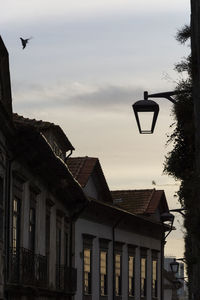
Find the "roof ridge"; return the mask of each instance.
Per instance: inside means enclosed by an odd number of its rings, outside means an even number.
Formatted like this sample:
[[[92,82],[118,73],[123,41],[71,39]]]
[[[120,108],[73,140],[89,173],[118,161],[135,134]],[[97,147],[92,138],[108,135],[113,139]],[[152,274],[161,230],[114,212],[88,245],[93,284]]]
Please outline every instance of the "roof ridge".
[[[152,193],[155,189],[156,188],[152,189],[125,189],[115,190],[111,190],[111,192],[119,192],[134,191],[152,191]]]
[[[33,122],[37,124],[38,126],[40,122],[40,124],[46,124],[47,126],[47,123],[50,127],[51,125],[55,126],[59,126],[53,123],[48,121],[38,120],[34,118],[28,118],[18,114],[19,113],[13,113],[13,117],[15,122],[21,121],[22,122],[27,122],[27,123],[31,122],[29,123]]]
[[[75,156],[68,158],[71,159],[84,159],[86,158],[89,159],[87,158],[92,159],[99,159],[96,157],[92,157],[85,155],[87,156]]]

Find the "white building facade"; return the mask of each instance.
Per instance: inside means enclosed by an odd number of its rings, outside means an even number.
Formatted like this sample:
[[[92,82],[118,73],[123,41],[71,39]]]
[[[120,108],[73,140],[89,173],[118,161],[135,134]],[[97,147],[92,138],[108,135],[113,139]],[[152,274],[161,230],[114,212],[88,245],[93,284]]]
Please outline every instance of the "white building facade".
[[[137,234],[137,228],[127,229],[127,224],[125,225],[123,220],[114,230],[111,224],[103,224],[83,218],[79,218],[75,226],[75,268],[77,268],[77,291],[75,299],[79,300],[86,299],[120,299],[124,300],[133,299],[161,299],[161,244],[160,240],[147,235]],[[88,249],[90,258],[88,270],[90,271],[89,280],[88,284],[86,273],[88,266],[84,264],[88,261],[87,253]],[[104,262],[103,253],[106,253],[106,262]],[[113,243],[113,229],[115,232],[115,239]],[[113,257],[113,244],[115,248],[114,253],[114,260]],[[101,264],[105,265],[103,270]],[[102,282],[106,277],[106,282]],[[126,221],[126,216],[123,217]],[[101,275],[104,275],[103,280]],[[88,286],[90,287],[88,292]]]

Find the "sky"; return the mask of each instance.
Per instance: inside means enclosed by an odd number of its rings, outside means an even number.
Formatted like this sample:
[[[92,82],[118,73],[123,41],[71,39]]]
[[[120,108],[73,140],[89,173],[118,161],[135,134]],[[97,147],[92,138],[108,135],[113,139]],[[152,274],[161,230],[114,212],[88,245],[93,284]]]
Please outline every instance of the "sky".
[[[143,91],[154,93],[173,90],[181,77],[174,70],[174,65],[189,54],[189,45],[179,45],[175,38],[177,31],[184,25],[190,22],[190,0],[139,0],[75,0],[71,1],[67,0],[8,0],[1,3],[0,33],[9,52],[12,89],[13,111],[26,117],[53,122],[61,126],[75,148],[73,156],[85,156],[98,157],[102,166],[106,179],[111,190],[120,189],[144,189],[153,188],[165,190],[170,209],[179,207],[178,200],[174,195],[178,188],[178,182],[163,174],[163,165],[167,154],[173,146],[166,146],[167,136],[171,131],[170,126],[173,122],[171,111],[173,104],[164,99],[158,99],[160,110],[154,135],[139,135],[132,109],[132,104],[138,100],[143,99]],[[177,230],[170,234],[166,246],[166,255],[183,256],[183,237],[184,231],[181,218],[177,215],[175,225]],[[22,50],[19,37],[27,38],[32,37],[26,48]],[[156,185],[152,185],[152,181],[156,181]]]

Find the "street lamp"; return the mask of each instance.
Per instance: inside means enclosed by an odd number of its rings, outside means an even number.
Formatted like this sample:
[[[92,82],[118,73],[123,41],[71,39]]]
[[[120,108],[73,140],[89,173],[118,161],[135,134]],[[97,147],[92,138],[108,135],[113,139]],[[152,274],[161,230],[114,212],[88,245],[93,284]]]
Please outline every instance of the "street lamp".
[[[133,104],[133,107],[132,105],[135,115],[135,116],[139,131],[142,134],[149,134],[153,133],[157,118],[159,111],[159,105],[155,102],[152,100],[148,100],[148,92],[144,92],[144,100],[140,100]],[[146,128],[145,124],[142,124],[141,115],[141,113],[146,113],[150,114],[149,113],[153,114],[153,119],[149,129],[146,129]]]
[[[174,257],[174,260],[170,263],[170,267],[173,274],[174,274],[178,273],[179,269],[179,264]]]
[[[155,126],[159,111],[159,105],[155,102],[152,100],[147,99],[150,97],[153,98],[164,98],[172,102],[172,103],[176,103],[176,101],[171,97],[174,95],[181,94],[179,93],[184,93],[187,91],[174,91],[158,93],[149,95],[147,91],[145,91],[144,94],[144,99],[136,102],[132,105],[136,120],[139,131],[142,134],[152,134],[154,131]],[[148,128],[144,127],[148,124],[145,123],[143,124],[141,117],[141,113],[145,113],[145,115],[147,115],[146,113],[152,113],[153,117],[151,122],[149,128]]]
[[[168,225],[169,227],[167,234],[164,237],[164,241],[171,232],[173,229],[174,215],[168,212],[161,214],[160,218],[161,218],[162,223]]]

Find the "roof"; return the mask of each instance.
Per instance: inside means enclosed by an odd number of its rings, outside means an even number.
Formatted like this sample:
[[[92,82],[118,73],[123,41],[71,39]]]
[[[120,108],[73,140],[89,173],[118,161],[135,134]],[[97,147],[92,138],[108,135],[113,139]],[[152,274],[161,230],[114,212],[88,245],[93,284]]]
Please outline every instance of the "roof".
[[[165,195],[163,190],[147,189],[143,189],[145,190],[123,190],[111,191],[112,197],[115,204],[120,207],[132,213],[137,214],[153,214],[155,213],[157,208],[161,206],[161,210],[165,211],[168,210],[168,206],[166,200]]]
[[[90,175],[91,175],[98,160],[97,158],[92,158],[85,156],[87,157],[70,157],[66,162],[70,170],[75,178],[80,184],[83,188],[86,185],[89,179]]]
[[[107,201],[112,203],[112,198],[102,169],[99,161],[98,158],[95,158],[86,156],[84,157],[71,157],[67,159],[66,163],[68,166],[74,177],[79,183],[83,188],[87,185],[89,179],[92,175],[96,174],[98,178],[98,183],[96,180],[95,183],[96,187],[99,193],[102,197],[102,201]]]
[[[26,127],[33,127],[39,131],[40,132],[44,132],[50,129],[51,129],[55,130],[56,134],[60,137],[61,140],[64,144],[67,149],[67,151],[70,150],[74,150],[74,148],[63,131],[60,126],[56,125],[53,123],[45,121],[33,119],[25,118],[24,117],[17,114],[18,113],[13,113],[13,120],[16,126],[17,127],[21,126]]]
[[[41,133],[33,126],[18,126],[16,132],[15,144],[14,153],[18,160],[23,163],[26,164],[33,174],[41,179],[41,182],[43,182],[53,194],[61,200],[69,210],[74,211],[83,206],[87,203],[87,199],[79,183],[75,180],[64,161],[55,155],[50,145],[42,133]]]

